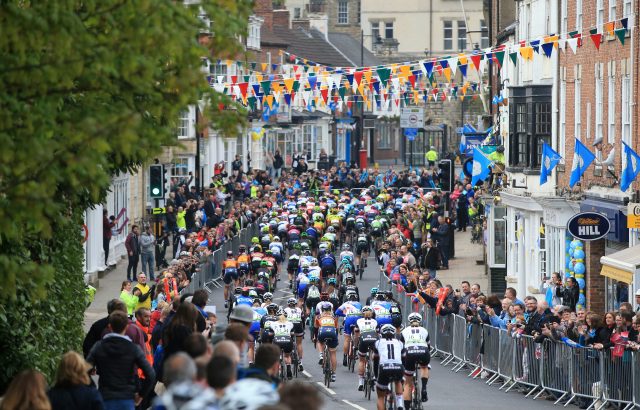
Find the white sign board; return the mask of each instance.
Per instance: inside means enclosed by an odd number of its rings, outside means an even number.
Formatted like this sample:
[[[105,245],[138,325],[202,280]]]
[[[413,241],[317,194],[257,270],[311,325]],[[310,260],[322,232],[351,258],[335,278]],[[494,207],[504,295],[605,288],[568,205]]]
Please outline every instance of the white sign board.
[[[401,109],[400,124],[400,128],[424,128],[424,109],[421,107],[406,107]]]

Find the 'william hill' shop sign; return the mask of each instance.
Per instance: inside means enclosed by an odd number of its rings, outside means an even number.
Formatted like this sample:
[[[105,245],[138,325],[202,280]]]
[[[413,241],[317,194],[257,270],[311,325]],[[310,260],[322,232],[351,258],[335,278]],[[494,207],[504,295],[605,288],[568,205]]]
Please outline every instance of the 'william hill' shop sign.
[[[568,221],[567,226],[569,233],[578,239],[586,241],[592,241],[602,238],[607,235],[610,229],[610,222],[606,216],[595,212],[583,212],[575,215]]]

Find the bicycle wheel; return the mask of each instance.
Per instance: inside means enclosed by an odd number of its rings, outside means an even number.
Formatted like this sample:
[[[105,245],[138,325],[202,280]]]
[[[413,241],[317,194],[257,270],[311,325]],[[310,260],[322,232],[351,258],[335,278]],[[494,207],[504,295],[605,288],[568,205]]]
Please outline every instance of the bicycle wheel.
[[[421,410],[422,408],[422,404],[420,396],[420,392],[418,388],[419,383],[419,379],[417,377],[417,372],[414,372],[414,383],[412,395],[412,410]]]
[[[328,389],[330,387],[331,377],[331,363],[329,350],[327,346],[325,344],[324,355],[324,364],[325,384]]]

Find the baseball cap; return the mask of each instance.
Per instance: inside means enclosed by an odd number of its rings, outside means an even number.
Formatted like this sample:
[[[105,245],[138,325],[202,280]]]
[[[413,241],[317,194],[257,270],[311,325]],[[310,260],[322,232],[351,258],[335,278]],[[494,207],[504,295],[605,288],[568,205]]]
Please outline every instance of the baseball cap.
[[[254,313],[252,308],[246,305],[237,305],[233,310],[229,318],[233,320],[239,321],[245,323],[252,323],[253,319]]]
[[[640,296],[640,289],[638,289],[635,294],[635,296]]]

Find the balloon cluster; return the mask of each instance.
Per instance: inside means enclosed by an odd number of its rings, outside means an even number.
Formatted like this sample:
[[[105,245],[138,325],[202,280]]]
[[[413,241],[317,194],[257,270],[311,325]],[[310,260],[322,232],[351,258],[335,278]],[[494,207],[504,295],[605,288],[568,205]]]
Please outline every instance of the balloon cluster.
[[[585,289],[586,284],[585,279],[586,268],[585,263],[585,256],[584,245],[582,241],[575,239],[571,236],[567,234],[566,241],[566,257],[565,280],[570,277],[575,278],[580,290],[580,294],[576,308],[585,308],[586,304]]]

